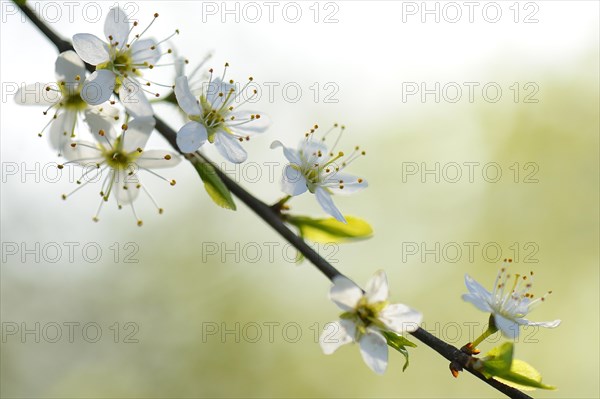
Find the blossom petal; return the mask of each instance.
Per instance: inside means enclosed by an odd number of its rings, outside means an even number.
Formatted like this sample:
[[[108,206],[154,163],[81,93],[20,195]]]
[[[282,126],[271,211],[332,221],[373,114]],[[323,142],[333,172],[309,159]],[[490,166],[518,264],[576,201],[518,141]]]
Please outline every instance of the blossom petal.
[[[139,118],[136,118],[127,123],[127,129],[124,134],[123,150],[126,152],[130,152],[137,151],[141,149],[143,150],[155,126],[155,121],[153,117],[143,117]]]
[[[517,323],[522,324],[520,325],[535,326],[539,326],[547,328],[555,328],[559,326],[562,320],[558,319],[553,321],[538,322],[534,322],[524,319],[516,319]]]
[[[62,154],[68,161],[75,162],[80,165],[94,167],[102,162],[104,159],[100,150],[95,143],[84,141],[76,141],[74,146],[68,145],[63,148]]]
[[[305,178],[299,170],[291,165],[286,165],[283,171],[282,180],[282,191],[289,195],[296,196],[302,194],[307,191],[307,187]]]
[[[119,98],[128,113],[134,117],[134,118],[149,117],[153,116],[153,110],[151,105],[140,85],[135,81],[131,79],[126,79],[121,85],[119,89]]]
[[[136,200],[141,190],[141,186],[139,184],[139,180],[136,174],[130,174],[126,171],[121,170],[116,174],[116,178],[114,184],[114,192],[116,200],[119,205],[126,205],[131,203]]]
[[[112,105],[108,102],[98,105],[89,107],[89,111],[90,111],[107,119],[108,120],[112,120],[113,122],[119,119],[119,108]]]
[[[180,163],[182,158],[176,152],[161,150],[149,150],[143,152],[135,161],[137,165],[141,168],[150,169],[155,169],[173,167]]]
[[[131,53],[134,64],[143,64],[146,62],[150,65],[154,65],[160,59],[162,55],[155,39],[149,39],[136,40],[131,46]]]
[[[388,360],[388,352],[387,341],[380,332],[368,329],[367,334],[360,339],[360,350],[363,360],[371,370],[378,374],[383,374],[387,368]]]
[[[465,284],[470,293],[479,297],[487,301],[491,298],[491,293],[488,291],[480,284],[470,276],[467,274],[465,274]]]
[[[332,183],[332,185],[328,186],[329,190],[336,195],[347,195],[355,193],[364,189],[368,186],[367,181],[361,178],[348,174],[344,173],[337,172],[327,178],[326,181],[328,183]]]
[[[56,119],[52,123],[49,133],[49,137],[52,147],[62,153],[63,150],[66,144],[70,142],[74,131],[77,119],[77,111],[66,111],[59,114]]]
[[[127,42],[130,29],[129,21],[127,15],[118,6],[110,9],[105,21],[104,30],[105,36],[110,43],[117,45],[120,47],[124,46]]]
[[[45,85],[42,83],[36,83],[32,84],[29,84],[25,86],[21,86],[15,94],[14,97],[16,103],[22,105],[46,105],[46,106],[58,103],[62,97],[56,90],[58,90],[57,84],[49,84]],[[54,89],[47,91],[47,87]]]
[[[502,333],[506,337],[510,339],[514,339],[518,338],[519,334],[519,325],[516,321],[506,318],[498,313],[494,313],[494,321],[496,326]]]
[[[335,205],[332,200],[331,196],[326,190],[321,187],[316,187],[315,193],[317,200],[325,212],[332,216],[337,220],[341,222],[346,223],[346,221],[344,217]]]
[[[371,304],[372,303],[386,301],[389,295],[388,285],[387,278],[385,271],[379,269],[375,274],[368,282],[366,286],[366,296]]]
[[[89,127],[90,131],[99,143],[105,146],[109,143],[112,143],[116,137],[114,129],[114,119],[112,120],[97,113],[87,109],[84,113],[85,117],[85,121]],[[100,135],[101,130],[104,135]]]
[[[329,294],[329,299],[333,301],[341,310],[348,311],[354,309],[354,308],[363,295],[362,290],[353,282],[349,279],[343,276],[338,276],[333,279],[333,285],[330,289]]]
[[[180,107],[187,115],[201,115],[202,111],[197,99],[191,92],[188,84],[188,80],[186,76],[181,76],[176,79],[174,92]]]
[[[227,94],[233,90],[235,96],[236,85],[223,81],[219,78],[215,78],[211,83],[206,86],[206,98],[208,103],[212,104],[213,109],[217,109],[221,107],[223,103],[228,96]],[[229,102],[231,102],[233,96],[229,97]]]
[[[324,161],[318,157],[318,153],[326,154],[330,153],[327,147],[323,142],[311,140],[304,140],[298,145],[299,150],[299,154],[304,163],[309,164],[320,163]],[[341,165],[336,165],[334,162],[329,165],[333,168],[337,167],[341,167]]]
[[[180,129],[177,134],[176,140],[179,148],[182,152],[187,153],[191,153],[197,150],[207,141],[207,131],[204,125],[194,121],[190,121],[182,127]]]
[[[91,65],[98,65],[109,61],[110,59],[108,45],[96,36],[91,34],[81,33],[73,36],[73,47],[81,59]]]
[[[59,54],[55,63],[55,72],[58,80],[70,83],[79,82],[75,77],[79,77],[82,82],[84,78],[85,80],[86,70],[84,63],[75,51],[70,50]]]
[[[325,355],[333,354],[340,347],[349,343],[353,342],[356,331],[355,330],[355,324],[348,320],[341,320],[332,322],[326,324],[323,331],[320,336],[319,343]]]
[[[220,131],[215,134],[215,138],[214,143],[216,147],[220,154],[228,160],[233,163],[240,163],[244,162],[247,158],[247,154],[236,137],[228,133]]]
[[[228,114],[229,117],[234,117],[234,119],[228,123],[228,127],[233,131],[242,136],[251,136],[265,132],[268,128],[270,124],[269,118],[265,115],[258,112],[245,110],[243,111],[235,111]],[[255,117],[259,114],[259,118]],[[238,124],[243,122],[243,124]]]
[[[98,105],[109,100],[114,90],[116,76],[112,71],[106,70],[98,70],[94,72],[87,78],[82,87],[81,94],[82,99],[91,105]]]
[[[293,164],[301,165],[302,163],[299,155],[296,151],[289,148],[283,145],[284,144],[277,140],[274,140],[270,146],[271,149],[279,148],[280,147],[283,149],[284,155],[290,163],[295,163]]]
[[[491,313],[492,309],[488,302],[480,297],[469,293],[470,294],[463,294],[462,297],[463,300],[472,304],[477,307],[480,311]]]
[[[416,331],[421,323],[423,317],[422,313],[403,304],[390,304],[383,309],[380,313],[379,318],[389,329],[399,334]]]

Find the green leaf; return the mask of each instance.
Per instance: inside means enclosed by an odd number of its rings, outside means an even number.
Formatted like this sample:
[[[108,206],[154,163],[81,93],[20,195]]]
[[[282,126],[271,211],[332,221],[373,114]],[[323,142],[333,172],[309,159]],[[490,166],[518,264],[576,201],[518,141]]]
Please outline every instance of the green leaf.
[[[513,354],[514,346],[512,342],[507,342],[494,348],[486,354],[486,357],[483,363],[483,368],[482,373],[488,377],[500,375],[509,372],[513,359]]]
[[[533,390],[537,388],[551,390],[555,390],[556,387],[548,385],[542,383],[542,376],[537,370],[527,363],[518,359],[514,359],[509,372],[501,376],[494,377],[498,380],[508,385],[521,390]]]
[[[227,209],[236,210],[236,206],[230,192],[216,172],[215,168],[209,163],[194,157],[192,162],[202,181],[207,192],[213,201],[219,206]]]
[[[313,242],[332,243],[332,242],[339,243],[354,240],[370,238],[373,233],[372,227],[365,221],[359,218],[351,216],[345,216],[347,223],[338,222],[335,218],[329,218],[319,219],[301,216],[287,216],[286,221],[299,229],[300,235]]]
[[[537,370],[527,363],[518,359],[513,359],[514,345],[510,341],[500,346],[493,349],[482,359],[483,365],[480,371],[489,378],[492,377],[508,385],[521,390],[532,390],[537,388],[553,390],[557,388],[542,383],[542,376]]]
[[[417,345],[409,340],[403,336],[395,334],[396,333],[384,331],[383,334],[385,336],[388,345],[402,354],[405,358],[405,362],[402,370],[405,371],[409,365],[409,353],[406,347],[417,347]]]

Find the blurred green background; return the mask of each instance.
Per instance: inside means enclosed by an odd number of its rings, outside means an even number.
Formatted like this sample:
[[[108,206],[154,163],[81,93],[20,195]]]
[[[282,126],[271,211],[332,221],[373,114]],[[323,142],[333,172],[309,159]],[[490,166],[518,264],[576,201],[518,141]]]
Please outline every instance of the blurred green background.
[[[379,268],[387,270],[393,301],[410,304],[424,313],[424,328],[459,347],[483,329],[488,317],[460,299],[465,272],[490,287],[499,265],[493,250],[484,253],[483,246],[501,247],[503,256],[516,257],[515,272],[536,271],[535,295],[554,290],[548,301],[530,315],[534,321],[563,319],[555,330],[525,330],[516,346],[516,356],[535,366],[558,391],[535,391],[536,398],[598,398],[599,346],[598,192],[599,118],[598,4],[591,2],[540,2],[540,22],[537,26],[476,24],[392,24],[401,5],[384,2],[340,3],[339,24],[334,27],[312,24],[222,24],[215,20],[201,26],[178,15],[192,15],[199,2],[141,4],[141,12],[161,11],[162,32],[169,32],[175,21],[183,25],[181,48],[192,62],[200,60],[206,50],[215,50],[214,65],[234,58],[232,75],[257,74],[263,82],[299,82],[306,94],[297,104],[277,98],[255,104],[272,116],[273,128],[248,144],[251,167],[226,167],[246,187],[266,201],[276,201],[283,156],[266,148],[276,138],[292,146],[310,124],[347,123],[346,149],[360,143],[369,153],[350,168],[370,181],[369,189],[355,196],[334,199],[344,212],[370,221],[376,236],[367,241],[317,249],[361,285]],[[58,160],[35,135],[44,122],[41,111],[2,103],[2,161],[20,167],[18,175],[3,175],[1,301],[2,330],[0,391],[4,397],[497,397],[499,393],[465,373],[456,380],[448,372],[448,362],[423,345],[411,351],[411,366],[402,374],[403,357],[390,351],[390,364],[385,376],[376,376],[363,364],[356,346],[343,348],[329,358],[322,354],[316,339],[323,324],[336,318],[339,310],[327,299],[328,281],[308,263],[293,264],[294,251],[239,201],[237,213],[216,208],[209,200],[192,168],[187,163],[163,174],[179,181],[173,189],[148,176],[144,179],[167,212],[157,217],[149,201],[141,200],[137,209],[146,223],[139,229],[129,211],[107,206],[98,225],[90,221],[96,206],[96,189],[83,190],[64,204],[59,195],[73,187],[66,179],[53,183],[21,174],[23,168]],[[30,25],[14,19],[2,26],[2,82],[51,80],[55,52]],[[474,102],[420,101],[418,95],[402,101],[402,82],[472,82],[497,82],[504,90],[501,100],[493,104],[477,96]],[[61,246],[63,256],[54,264],[43,253],[39,262],[5,252],[11,242],[31,248]],[[339,104],[315,103],[308,88],[314,81],[339,83]],[[6,34],[23,35],[41,47],[37,54],[24,53],[19,69],[5,60],[19,48]],[[436,163],[463,165],[461,180],[451,183],[454,174],[422,175],[424,165],[431,170]],[[322,215],[314,199],[308,195],[292,200],[293,212]],[[101,34],[101,24],[63,23],[54,26],[66,35],[80,31]],[[481,168],[493,162],[503,171],[498,182],[486,182]],[[399,54],[387,54],[385,43],[375,43],[387,33],[396,35]],[[176,126],[182,124],[175,110],[163,104],[154,109]],[[80,250],[86,245],[102,249],[99,262],[88,261]],[[526,82],[536,84],[535,103],[524,102]],[[471,183],[464,162],[478,162]],[[518,81],[522,96],[516,102],[509,87]],[[73,262],[68,259],[67,243],[76,243]],[[39,322],[40,338],[22,332],[33,329]],[[247,48],[254,34],[259,40],[257,47]],[[271,177],[266,162],[278,162]],[[151,143],[158,147],[167,145],[157,136]],[[437,248],[438,258],[421,250]],[[62,337],[53,342],[58,324]],[[69,341],[69,322],[73,327],[73,340]],[[263,173],[254,180],[254,166]],[[419,172],[406,174],[415,164]],[[466,243],[474,247],[472,259]]]

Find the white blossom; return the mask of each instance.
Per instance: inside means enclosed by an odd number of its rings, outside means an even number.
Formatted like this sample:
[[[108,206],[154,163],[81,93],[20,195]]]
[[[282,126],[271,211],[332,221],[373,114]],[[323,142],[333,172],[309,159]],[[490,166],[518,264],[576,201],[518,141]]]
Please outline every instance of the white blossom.
[[[282,190],[287,194],[293,196],[301,195],[307,191],[314,194],[318,202],[324,211],[339,221],[346,223],[344,216],[335,205],[331,197],[333,194],[338,195],[351,194],[366,188],[368,184],[365,179],[344,173],[345,169],[355,160],[366,153],[357,146],[351,154],[347,155],[342,151],[335,151],[345,127],[336,125],[320,139],[314,139],[314,133],[319,126],[315,125],[305,136],[305,139],[300,143],[297,149],[288,148],[279,141],[274,141],[271,145],[271,149],[281,147],[289,163],[284,170],[282,178]],[[340,131],[331,149],[326,146],[325,141],[329,133],[339,127]]]
[[[329,297],[343,312],[339,320],[328,324],[320,336],[320,344],[324,354],[332,354],[340,347],[346,344],[355,342],[359,344],[362,357],[368,367],[378,374],[384,373],[387,367],[388,359],[388,350],[387,341],[382,332],[389,331],[398,334],[415,331],[419,326],[422,320],[422,314],[404,304],[389,304],[388,299],[388,284],[386,275],[384,271],[378,271],[367,284],[365,294],[357,285],[347,278],[339,276],[333,279],[334,284],[330,290]]]
[[[268,121],[261,114],[251,111],[239,110],[240,107],[257,93],[254,89],[246,99],[242,97],[249,94],[246,90],[253,79],[249,79],[248,83],[240,89],[233,80],[225,81],[225,72],[222,77],[211,80],[202,89],[199,95],[189,86],[188,78],[184,76],[177,78],[175,86],[175,94],[180,107],[190,120],[177,132],[177,144],[182,152],[191,153],[197,150],[208,141],[214,144],[221,155],[231,162],[236,163],[244,162],[247,158],[247,154],[240,143],[254,135],[264,132],[268,126]]]
[[[91,113],[87,113],[86,119],[97,142],[76,141],[67,146],[63,154],[69,161],[64,164],[74,163],[85,167],[81,178],[76,183],[80,186],[70,193],[62,196],[65,200],[84,186],[91,182],[102,181],[101,196],[100,204],[93,220],[98,222],[100,212],[104,203],[113,195],[120,209],[124,205],[130,204],[138,225],[142,226],[142,221],[137,215],[133,203],[138,197],[140,192],[145,191],[160,213],[164,213],[152,196],[141,183],[139,177],[139,171],[145,171],[166,181],[171,185],[175,185],[175,180],[169,180],[157,174],[154,169],[173,167],[181,161],[181,157],[177,153],[163,150],[145,150],[144,148],[154,127],[154,119],[150,117],[134,119],[122,126],[122,133],[116,135],[112,125]],[[100,174],[105,179],[97,179]]]
[[[515,274],[512,284],[509,283],[512,276],[508,273],[508,265],[513,261],[508,259],[499,271],[495,280],[492,292],[488,291],[469,275],[465,275],[465,283],[469,293],[462,295],[462,299],[471,303],[479,309],[492,314],[495,326],[508,338],[513,339],[517,338],[519,334],[519,326],[538,326],[550,328],[555,328],[560,324],[561,320],[542,322],[533,322],[523,318],[538,305],[545,301],[551,291],[538,298],[534,299],[534,295],[530,293],[533,281],[533,271],[528,275]]]

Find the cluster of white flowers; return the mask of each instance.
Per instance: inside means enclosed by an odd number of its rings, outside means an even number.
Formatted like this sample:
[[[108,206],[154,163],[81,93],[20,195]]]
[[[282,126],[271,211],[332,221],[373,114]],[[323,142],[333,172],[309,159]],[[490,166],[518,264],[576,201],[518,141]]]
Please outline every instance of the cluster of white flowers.
[[[68,161],[58,165],[60,169],[69,164],[76,164],[85,167],[74,191],[61,197],[66,199],[91,182],[102,181],[100,193],[101,201],[93,220],[98,221],[103,203],[113,195],[120,209],[127,204],[131,205],[137,224],[141,226],[143,222],[137,215],[133,203],[141,191],[146,193],[159,212],[164,212],[154,198],[140,182],[138,172],[145,171],[166,181],[173,186],[176,181],[167,179],[156,173],[154,169],[176,166],[182,158],[177,152],[162,150],[145,150],[145,146],[155,126],[152,107],[146,93],[156,97],[161,95],[151,90],[153,86],[173,88],[173,84],[168,85],[158,84],[144,78],[145,71],[155,68],[163,55],[172,53],[171,49],[161,51],[161,45],[179,31],[161,41],[143,37],[159,15],[155,13],[152,22],[139,34],[132,33],[139,23],[129,21],[124,11],[117,7],[110,10],[105,20],[104,31],[106,42],[91,34],[76,34],[73,38],[74,51],[66,51],[58,56],[55,67],[57,80],[55,84],[27,86],[17,92],[15,98],[18,103],[32,105],[47,105],[44,115],[53,110],[52,118],[39,134],[41,137],[48,127],[51,146]],[[81,134],[93,135],[93,140],[80,139]],[[89,75],[85,63],[95,67]],[[116,133],[116,125],[120,125],[121,134]]]
[[[60,54],[56,62],[57,83],[53,85],[38,84],[34,102],[25,94],[33,92],[29,85],[17,93],[16,100],[22,104],[48,105],[45,114],[51,109],[55,111],[50,122],[39,132],[40,137],[49,126],[51,146],[70,163],[86,166],[97,164],[96,173],[108,172],[101,194],[102,198],[108,198],[114,183],[119,207],[137,198],[136,190],[123,191],[130,183],[123,181],[126,174],[139,188],[135,174],[141,169],[156,175],[151,169],[176,165],[181,156],[169,152],[168,162],[145,163],[146,156],[141,154],[143,146],[131,149],[124,137],[142,134],[149,136],[153,129],[153,109],[148,96],[160,97],[153,87],[167,87],[173,90],[170,97],[175,99],[188,120],[177,132],[176,140],[180,153],[194,153],[210,142],[224,158],[233,163],[242,163],[249,157],[241,144],[255,135],[265,132],[269,125],[269,119],[260,112],[244,109],[244,105],[257,96],[252,77],[242,84],[227,77],[228,62],[220,76],[214,76],[212,67],[207,72],[205,81],[197,81],[198,70],[208,58],[186,76],[183,66],[189,61],[178,56],[170,65],[175,69],[175,80],[169,84],[159,84],[147,79],[144,74],[158,66],[163,54],[175,54],[172,49],[161,50],[161,45],[179,31],[160,41],[144,36],[157,18],[158,13],[141,33],[134,34],[139,22],[131,23],[124,11],[117,7],[110,10],[104,24],[104,40],[92,34],[80,33],[73,36],[74,50]],[[368,184],[364,179],[345,174],[343,170],[354,160],[365,153],[357,147],[349,156],[335,149],[345,128],[336,124],[319,141],[313,140],[314,127],[296,150],[287,148],[276,140],[271,148],[281,146],[290,164],[283,169],[282,188],[287,195],[295,196],[308,191],[314,194],[324,211],[342,223],[347,221],[332,201],[331,194],[349,194],[365,188]],[[81,120],[85,121],[96,142],[80,140]],[[329,133],[339,129],[335,142],[329,150],[324,140]],[[115,122],[127,127],[120,136],[113,133]],[[93,173],[88,168],[82,177],[90,177]],[[84,62],[93,67],[88,75]],[[123,106],[125,116],[121,115],[118,104]],[[137,156],[131,150],[139,150]],[[98,212],[93,219],[98,221]]]
[[[133,33],[139,23],[130,21],[119,7],[110,10],[104,25],[105,41],[92,34],[83,33],[73,36],[74,51],[67,51],[59,55],[55,64],[57,84],[38,84],[25,87],[17,92],[15,99],[20,104],[47,105],[44,115],[53,110],[51,120],[39,133],[41,137],[48,128],[51,147],[67,160],[58,167],[73,164],[83,166],[84,170],[73,191],[62,196],[65,200],[90,182],[101,181],[100,202],[92,220],[98,221],[104,203],[114,196],[119,209],[130,204],[137,225],[144,224],[132,204],[143,191],[161,214],[163,210],[141,182],[138,173],[143,170],[174,186],[176,181],[157,174],[154,169],[173,167],[182,160],[181,154],[197,153],[206,143],[211,143],[224,158],[233,163],[243,163],[248,156],[241,143],[266,130],[269,125],[268,119],[260,112],[242,109],[258,92],[252,88],[252,76],[243,85],[226,77],[229,65],[225,64],[222,74],[215,78],[212,67],[204,76],[206,81],[195,82],[200,66],[186,76],[183,66],[188,61],[179,57],[171,64],[158,64],[163,55],[175,53],[170,49],[161,50],[161,45],[179,31],[160,41],[143,37],[158,16],[139,34]],[[325,354],[331,354],[344,344],[358,342],[362,357],[370,369],[379,374],[386,370],[388,362],[388,340],[399,335],[416,331],[423,318],[422,314],[406,305],[388,303],[388,282],[385,272],[379,271],[368,283],[365,292],[346,277],[335,277],[328,297],[343,311],[338,321],[329,324],[321,334],[320,345]],[[349,153],[337,149],[346,127],[336,124],[316,139],[317,124],[309,130],[297,148],[289,148],[277,140],[272,142],[271,148],[281,148],[288,163],[282,175],[282,189],[287,195],[281,203],[306,192],[314,194],[322,210],[343,224],[347,219],[333,202],[332,195],[351,194],[368,187],[366,179],[345,173],[346,167],[367,153],[356,145]],[[469,292],[462,297],[482,311],[491,313],[489,334],[499,330],[508,338],[517,338],[520,325],[556,328],[561,320],[549,322],[531,322],[524,317],[551,292],[535,300],[530,292],[533,273],[528,276],[516,275],[511,285],[506,263],[498,274],[491,293],[466,274],[465,281]],[[160,97],[154,86],[171,88],[170,101],[176,101],[187,119],[177,133],[178,151],[144,149],[156,125],[150,100],[147,96]],[[158,66],[174,66],[176,76],[171,84],[158,84],[145,78],[144,74]],[[79,137],[82,130],[94,138],[87,140]],[[93,67],[89,74],[85,62]],[[333,143],[329,146],[327,141],[332,135]]]

